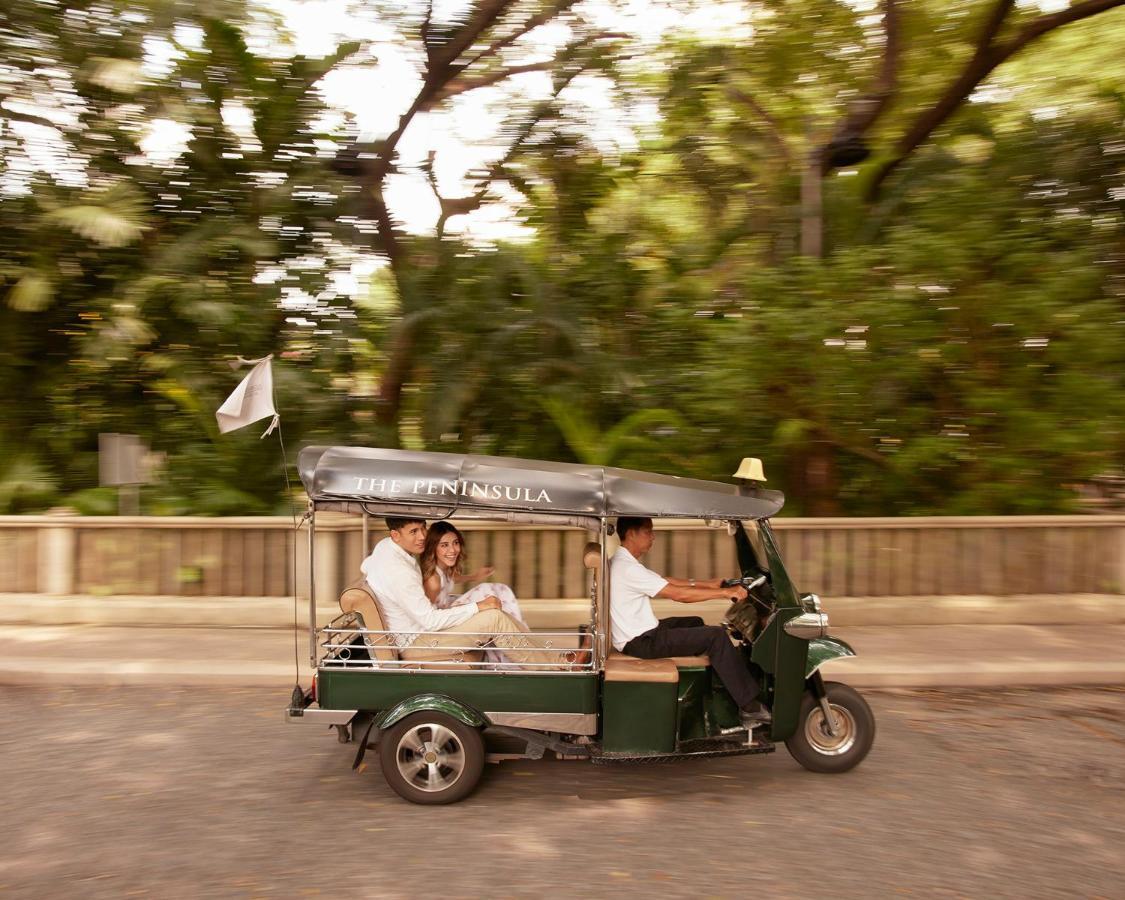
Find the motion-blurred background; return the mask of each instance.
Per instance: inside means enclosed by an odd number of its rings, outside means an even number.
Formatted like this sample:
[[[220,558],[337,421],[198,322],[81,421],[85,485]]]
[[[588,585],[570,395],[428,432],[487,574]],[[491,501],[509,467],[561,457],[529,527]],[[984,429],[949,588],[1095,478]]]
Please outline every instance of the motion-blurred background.
[[[1125,14],[1113,0],[678,2],[674,0],[483,0],[464,2],[9,0],[0,13],[0,514],[65,506],[87,514],[118,511],[117,488],[98,484],[98,434],[134,434],[149,451],[139,510],[149,514],[253,514],[287,510],[278,447],[247,430],[219,439],[213,412],[239,380],[226,362],[274,353],[278,404],[289,449],[319,441],[577,460],[725,479],[744,455],[759,455],[794,515],[1014,514],[1109,509],[1120,505],[1125,439]]]
[[[0,722],[6,804],[0,894],[22,897],[432,896],[436,885],[469,896],[609,895],[654,897],[1121,896],[1125,803],[1125,8],[1114,0],[0,0]],[[268,421],[220,436],[214,413],[246,373],[227,364],[270,355],[291,473],[300,445],[338,443],[486,453],[622,466],[728,480],[744,456],[762,457],[770,485],[788,495],[777,533],[794,583],[824,595],[834,631],[860,653],[827,672],[869,695],[880,734],[865,765],[829,780],[800,771],[787,754],[636,769],[543,759],[492,766],[475,798],[441,812],[400,802],[375,769],[349,773],[355,747],[281,719],[294,682],[311,682],[295,642],[293,594],[310,590],[306,560],[316,558],[315,620],[328,623],[381,526],[322,514],[314,536],[293,530],[277,436],[258,440]],[[538,628],[586,620],[585,533],[491,525],[467,531],[474,565],[494,565]],[[653,566],[684,578],[731,574],[730,540],[700,523],[662,523]]]

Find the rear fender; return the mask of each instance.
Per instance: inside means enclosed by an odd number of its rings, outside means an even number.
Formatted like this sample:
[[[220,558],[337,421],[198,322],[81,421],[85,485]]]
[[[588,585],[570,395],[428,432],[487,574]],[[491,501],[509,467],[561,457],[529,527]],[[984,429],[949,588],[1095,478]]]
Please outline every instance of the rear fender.
[[[813,638],[809,643],[805,671],[806,678],[818,671],[820,667],[830,660],[857,656],[855,652],[846,642],[834,637]]]
[[[483,727],[486,723],[485,717],[474,709],[446,695],[434,694],[420,694],[407,699],[376,716],[373,722],[376,729],[383,730],[389,728],[405,717],[420,712],[438,712],[453,717],[468,726],[476,728]]]

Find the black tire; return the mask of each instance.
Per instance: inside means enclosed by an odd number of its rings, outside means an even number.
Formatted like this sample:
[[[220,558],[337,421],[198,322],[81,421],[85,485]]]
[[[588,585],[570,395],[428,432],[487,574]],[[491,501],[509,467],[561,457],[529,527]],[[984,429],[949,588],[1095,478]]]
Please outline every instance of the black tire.
[[[382,771],[389,786],[404,799],[422,805],[448,804],[461,800],[475,788],[480,779],[485,759],[484,743],[479,730],[443,713],[435,712],[419,712],[406,717],[387,730],[379,739],[379,752]]]
[[[822,709],[811,690],[805,692],[801,706],[797,730],[786,742],[786,747],[795,760],[808,770],[820,773],[840,773],[852,769],[866,757],[873,743],[876,729],[875,720],[869,706],[859,693],[845,684],[825,681],[824,685],[829,705],[837,721],[838,735],[834,737],[826,730]]]

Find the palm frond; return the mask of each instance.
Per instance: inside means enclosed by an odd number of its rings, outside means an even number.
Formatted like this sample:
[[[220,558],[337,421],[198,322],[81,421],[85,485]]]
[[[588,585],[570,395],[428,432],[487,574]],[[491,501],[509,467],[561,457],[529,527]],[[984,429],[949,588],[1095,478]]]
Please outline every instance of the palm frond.
[[[45,214],[45,218],[102,247],[109,248],[120,248],[136,242],[147,228],[143,201],[134,189],[122,186],[106,191],[87,195],[84,202],[60,207]]]
[[[54,287],[52,281],[40,272],[32,271],[26,271],[7,294],[7,303],[10,308],[22,312],[39,312],[50,306],[54,298]]]

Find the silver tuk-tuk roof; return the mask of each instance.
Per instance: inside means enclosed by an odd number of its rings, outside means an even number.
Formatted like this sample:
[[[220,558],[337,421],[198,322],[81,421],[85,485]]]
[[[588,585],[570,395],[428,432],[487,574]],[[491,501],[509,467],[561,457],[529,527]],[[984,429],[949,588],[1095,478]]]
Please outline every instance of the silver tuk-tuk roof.
[[[299,456],[300,477],[311,500],[317,507],[385,514],[408,511],[430,518],[467,515],[530,520],[546,516],[567,516],[577,523],[620,516],[746,520],[768,518],[781,510],[784,500],[782,492],[619,468],[491,456],[369,448],[309,446]]]

